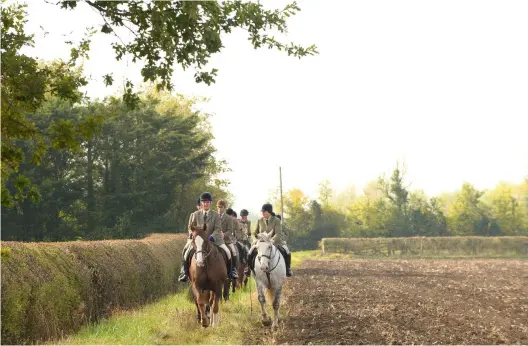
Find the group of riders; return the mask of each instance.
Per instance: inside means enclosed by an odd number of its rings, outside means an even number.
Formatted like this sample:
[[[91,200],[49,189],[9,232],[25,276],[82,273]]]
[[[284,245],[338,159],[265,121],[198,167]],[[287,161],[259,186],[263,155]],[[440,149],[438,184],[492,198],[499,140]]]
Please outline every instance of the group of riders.
[[[208,192],[204,192],[196,202],[196,210],[190,216],[188,224],[188,240],[183,250],[183,259],[178,280],[186,283],[189,279],[190,258],[193,253],[192,240],[192,230],[200,224],[205,224],[208,239],[224,250],[228,259],[228,274],[229,280],[236,280],[238,276],[237,269],[240,261],[247,266],[244,272],[245,277],[250,277],[250,272],[254,270],[254,261],[257,254],[255,248],[257,235],[262,232],[266,232],[271,238],[285,259],[286,269],[286,275],[291,277],[291,254],[286,243],[286,233],[282,225],[280,215],[276,215],[273,211],[272,204],[266,203],[261,207],[262,217],[258,219],[252,242],[251,223],[247,218],[249,214],[245,208],[240,211],[241,220],[237,218],[237,213],[232,209],[227,207],[226,200],[219,200],[216,204],[217,211],[210,209],[213,201],[212,195]]]

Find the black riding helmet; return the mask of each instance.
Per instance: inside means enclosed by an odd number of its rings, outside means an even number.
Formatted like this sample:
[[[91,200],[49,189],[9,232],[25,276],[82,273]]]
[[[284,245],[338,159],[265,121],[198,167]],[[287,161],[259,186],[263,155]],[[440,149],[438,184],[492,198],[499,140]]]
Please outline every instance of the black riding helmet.
[[[273,212],[273,208],[271,204],[267,203],[263,205],[261,211],[264,212],[266,211],[270,213],[271,215]]]
[[[228,208],[225,213],[226,213],[226,214],[231,216],[234,212],[232,208]]]
[[[248,212],[246,209],[242,209],[240,212],[240,216],[248,216],[249,213]]]
[[[202,201],[211,201],[212,203],[212,197],[211,193],[207,192],[205,192],[201,194],[200,199]]]

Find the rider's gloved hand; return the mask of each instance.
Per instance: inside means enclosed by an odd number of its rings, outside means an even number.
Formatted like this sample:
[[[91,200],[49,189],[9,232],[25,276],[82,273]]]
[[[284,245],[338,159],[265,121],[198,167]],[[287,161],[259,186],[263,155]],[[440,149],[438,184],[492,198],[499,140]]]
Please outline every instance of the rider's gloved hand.
[[[211,234],[211,236],[209,236],[208,240],[212,242],[214,242],[214,238]]]

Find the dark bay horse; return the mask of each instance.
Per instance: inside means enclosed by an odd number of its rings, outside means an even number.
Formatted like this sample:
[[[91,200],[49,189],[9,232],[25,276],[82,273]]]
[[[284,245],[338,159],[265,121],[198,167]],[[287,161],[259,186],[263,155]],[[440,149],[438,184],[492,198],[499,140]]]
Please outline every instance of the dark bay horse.
[[[238,274],[238,279],[226,280],[223,287],[223,299],[228,302],[230,294],[229,295],[230,288],[232,293],[236,293],[236,289],[240,289],[247,286],[248,278],[244,273],[246,267],[247,258],[246,260],[248,250],[245,245],[239,242],[238,241],[235,245],[237,249],[238,253],[238,265],[236,269]]]
[[[227,258],[223,251],[208,239],[206,232],[206,224],[201,230],[194,227],[192,245],[195,253],[192,258],[189,270],[191,285],[196,304],[201,318],[201,325],[204,327],[218,325],[219,321],[219,301],[221,297],[223,284],[228,279],[227,264]],[[210,317],[207,312],[212,308],[212,316]]]

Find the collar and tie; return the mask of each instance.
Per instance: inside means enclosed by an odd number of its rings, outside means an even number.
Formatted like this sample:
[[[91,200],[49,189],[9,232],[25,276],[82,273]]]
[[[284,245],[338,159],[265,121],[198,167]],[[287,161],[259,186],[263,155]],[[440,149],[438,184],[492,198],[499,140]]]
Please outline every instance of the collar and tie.
[[[266,226],[268,226],[268,221],[270,220],[266,219],[265,220]]]
[[[207,217],[207,211],[205,211],[204,214],[204,221],[206,221]]]

